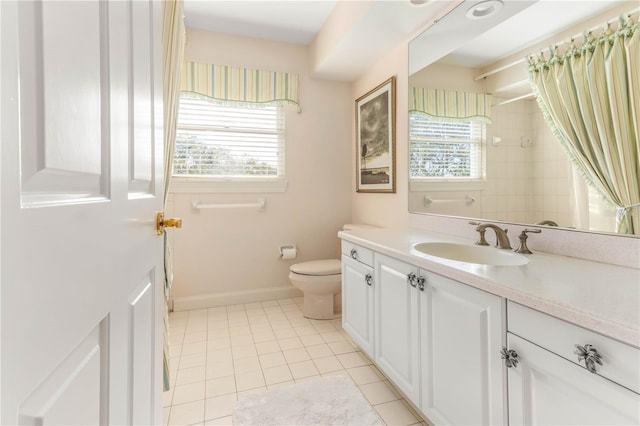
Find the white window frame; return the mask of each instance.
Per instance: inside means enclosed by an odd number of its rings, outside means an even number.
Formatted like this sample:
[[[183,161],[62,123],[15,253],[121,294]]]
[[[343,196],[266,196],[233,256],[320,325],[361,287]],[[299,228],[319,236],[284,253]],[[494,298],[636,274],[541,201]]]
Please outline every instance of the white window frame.
[[[409,112],[409,156],[408,160],[409,190],[414,191],[422,191],[446,189],[449,190],[478,190],[486,188],[486,125],[483,121],[477,120],[468,120],[475,126],[481,126],[476,130],[479,135],[479,139],[469,141],[477,148],[473,154],[478,157],[478,165],[479,175],[472,177],[413,177],[411,167],[411,155],[414,141],[411,129],[411,117],[421,118],[438,123],[446,123],[446,120],[440,120],[417,113]],[[447,143],[446,141],[436,140],[434,138],[433,142],[442,143]]]
[[[236,176],[188,175],[172,174],[170,185],[172,192],[183,193],[227,193],[250,192],[286,192],[287,182],[285,171],[285,127],[284,123],[285,119],[285,110],[283,105],[276,105],[277,119],[281,124],[278,134],[278,176]],[[177,124],[177,134],[183,126]],[[211,129],[220,131],[223,128],[217,127]],[[188,95],[183,99],[191,99]]]

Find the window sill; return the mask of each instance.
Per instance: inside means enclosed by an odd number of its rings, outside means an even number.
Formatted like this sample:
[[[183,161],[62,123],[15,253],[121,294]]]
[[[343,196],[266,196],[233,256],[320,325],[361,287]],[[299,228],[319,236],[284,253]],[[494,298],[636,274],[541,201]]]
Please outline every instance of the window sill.
[[[460,190],[482,190],[486,188],[487,184],[486,180],[471,180],[467,181],[451,180],[442,180],[432,181],[419,179],[410,179],[409,184],[409,190],[417,192],[439,190],[453,191]]]
[[[210,178],[179,177],[173,176],[170,182],[170,193],[270,193],[285,192],[288,182],[285,178],[263,179],[258,180],[250,179],[237,179],[229,180]]]

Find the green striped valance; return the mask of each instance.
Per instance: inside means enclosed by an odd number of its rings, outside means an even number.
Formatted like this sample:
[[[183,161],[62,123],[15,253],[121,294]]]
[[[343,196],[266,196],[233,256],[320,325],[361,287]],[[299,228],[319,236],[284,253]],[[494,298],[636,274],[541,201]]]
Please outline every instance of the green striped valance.
[[[189,92],[223,101],[259,104],[294,104],[300,110],[298,95],[299,78],[298,74],[257,70],[191,62],[185,62],[182,74],[181,92]]]
[[[484,121],[489,124],[491,123],[491,95],[448,90],[411,87],[409,93],[409,112],[417,112],[442,119],[451,120],[465,120],[474,119]]]

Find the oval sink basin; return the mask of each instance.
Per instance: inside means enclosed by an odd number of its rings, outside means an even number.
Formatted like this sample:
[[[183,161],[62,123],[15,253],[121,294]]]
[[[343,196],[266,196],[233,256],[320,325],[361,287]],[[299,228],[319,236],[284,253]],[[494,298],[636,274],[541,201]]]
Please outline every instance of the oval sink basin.
[[[507,266],[514,266],[525,265],[529,261],[527,257],[508,251],[491,247],[452,243],[442,242],[429,242],[425,243],[419,243],[414,246],[415,250],[425,254],[451,260],[484,265]]]

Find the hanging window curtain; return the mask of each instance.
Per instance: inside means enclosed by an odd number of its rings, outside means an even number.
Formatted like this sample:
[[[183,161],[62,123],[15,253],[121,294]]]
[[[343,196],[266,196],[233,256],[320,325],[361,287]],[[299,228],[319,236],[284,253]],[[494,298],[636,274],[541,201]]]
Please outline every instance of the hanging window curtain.
[[[491,96],[487,94],[470,93],[466,92],[415,87],[411,87],[409,95],[409,112],[424,114],[441,120],[464,121],[476,120],[491,124]]]
[[[165,156],[164,171],[165,185],[164,200],[165,209],[169,192],[176,133],[181,66],[183,59],[185,32],[183,17],[183,0],[163,1],[163,71],[164,79],[163,83],[164,119],[164,152]],[[168,311],[168,306],[173,276],[172,269],[171,248],[166,232],[164,235],[165,293],[164,330],[163,373],[164,391],[169,390],[170,386],[169,356]]]
[[[296,106],[299,113],[301,110],[298,96],[299,80],[299,74],[258,70],[192,62],[185,62],[181,87],[181,93],[191,93],[197,96],[203,96],[232,104],[244,103],[257,104],[286,104]]]
[[[639,143],[640,111],[640,37],[639,24],[627,19],[616,31],[607,26],[603,34],[597,37],[588,32],[581,46],[577,46],[575,40],[562,55],[556,46],[551,50],[548,60],[543,54],[530,58],[529,78],[538,102],[546,121],[567,152],[570,158],[584,177],[604,198],[617,207],[617,233],[640,234],[640,147]]]

